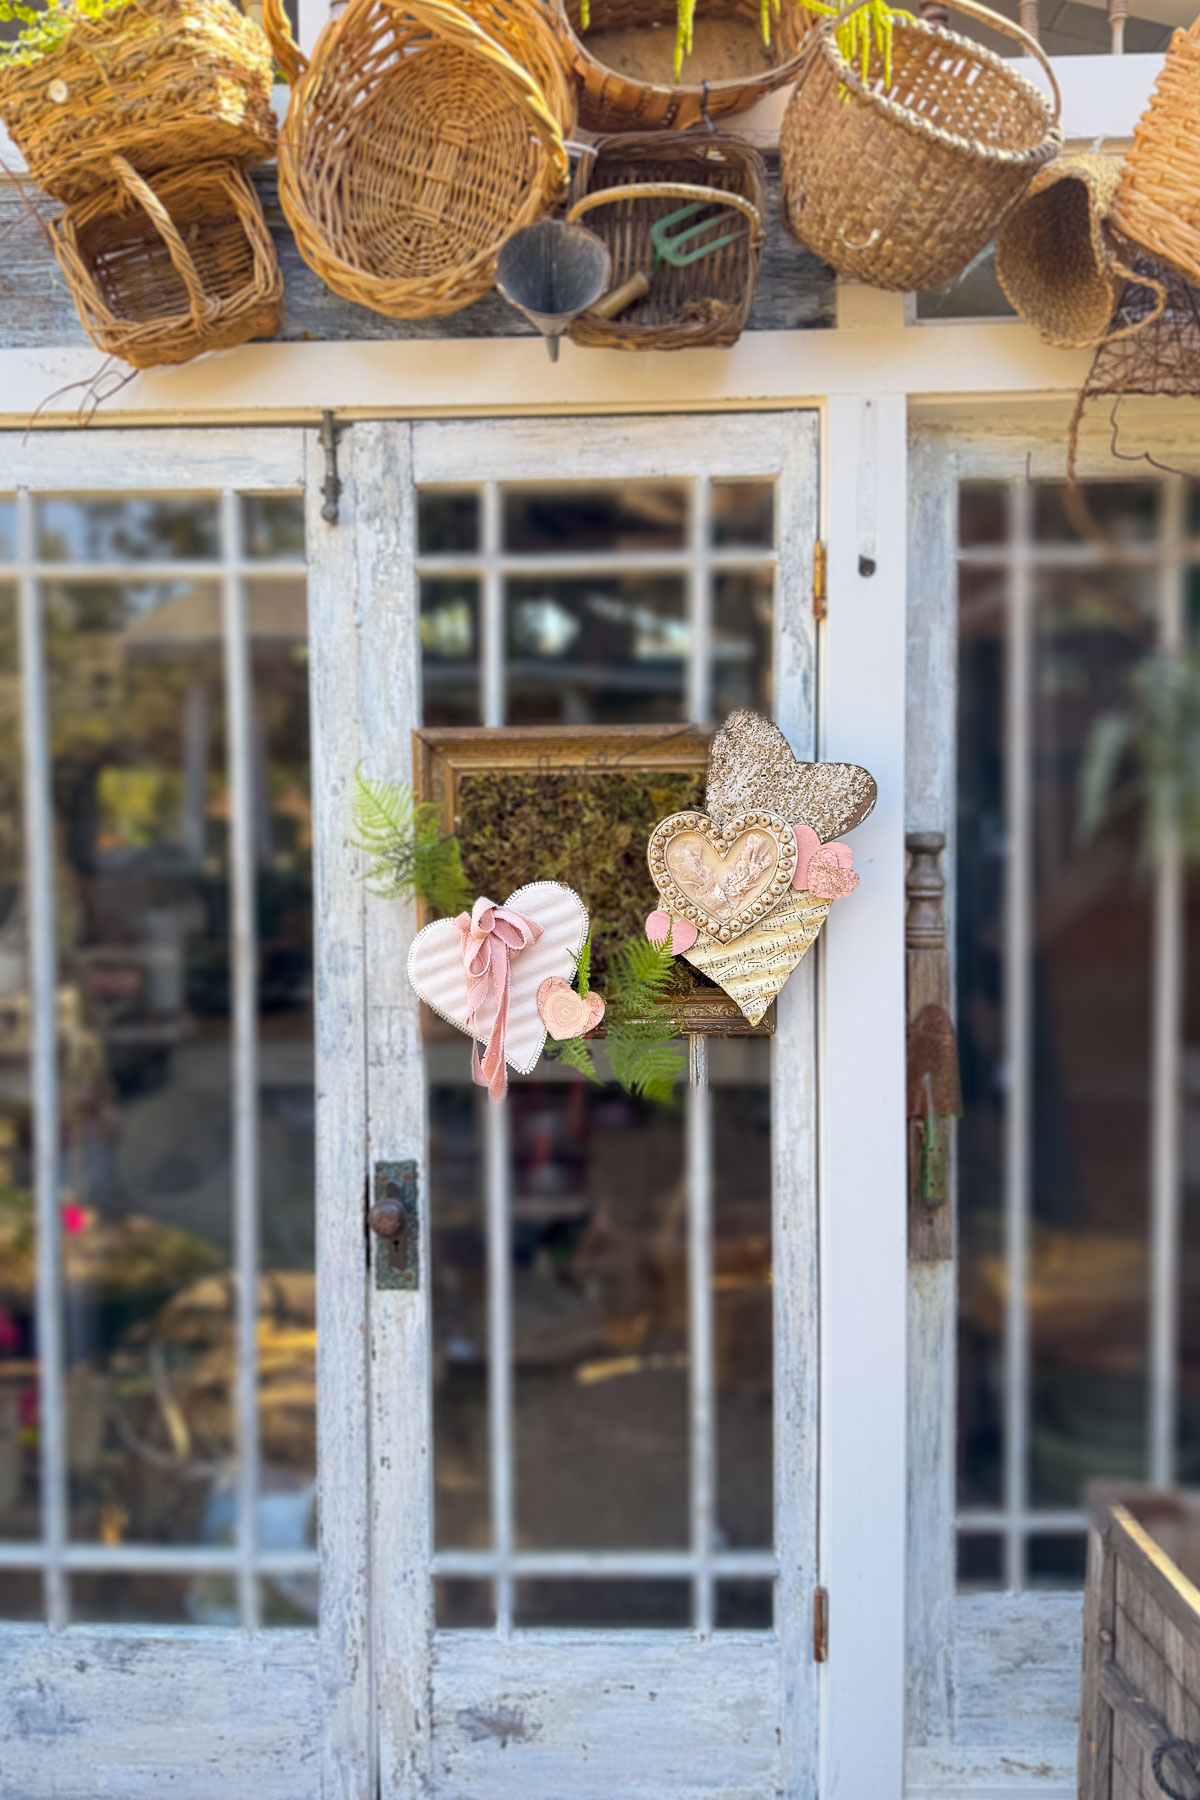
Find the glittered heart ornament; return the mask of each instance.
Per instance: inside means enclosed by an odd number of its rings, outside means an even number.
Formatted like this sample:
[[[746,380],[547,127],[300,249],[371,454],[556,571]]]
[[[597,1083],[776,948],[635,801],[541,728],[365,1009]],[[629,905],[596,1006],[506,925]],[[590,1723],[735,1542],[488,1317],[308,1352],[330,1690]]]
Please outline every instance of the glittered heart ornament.
[[[754,929],[726,944],[702,933],[692,948],[684,952],[685,960],[716,983],[733,999],[750,1024],[757,1025],[819,934],[832,903],[806,892],[792,892]]]
[[[577,893],[562,884],[546,881],[526,885],[509,896],[504,905],[532,919],[541,927],[541,936],[511,959],[504,1061],[518,1073],[531,1074],[542,1054],[547,1033],[538,1009],[538,987],[554,975],[569,982],[587,933],[588,914]],[[448,1022],[466,1031],[468,1000],[461,934],[454,918],[444,918],[427,925],[413,941],[408,958],[408,976],[419,997]],[[482,1014],[474,1026],[481,1043],[486,1041],[495,1017]]]
[[[716,830],[725,829],[734,817],[764,810],[784,817],[791,825],[808,824],[823,843],[839,837],[864,821],[876,803],[876,781],[865,768],[845,763],[803,763],[796,758],[782,732],[773,722],[748,708],[733,711],[711,741],[705,808]]]
[[[717,829],[703,812],[684,812],[662,819],[651,834],[647,852],[650,872],[666,908],[724,943],[737,939],[761,921],[789,891],[797,859],[796,835],[784,818],[764,812],[728,818],[723,829]]]
[[[585,996],[578,994],[564,977],[552,976],[542,981],[537,992],[537,1009],[549,1036],[557,1042],[586,1035],[599,1025],[605,1013],[605,1002],[598,993],[591,991]]]

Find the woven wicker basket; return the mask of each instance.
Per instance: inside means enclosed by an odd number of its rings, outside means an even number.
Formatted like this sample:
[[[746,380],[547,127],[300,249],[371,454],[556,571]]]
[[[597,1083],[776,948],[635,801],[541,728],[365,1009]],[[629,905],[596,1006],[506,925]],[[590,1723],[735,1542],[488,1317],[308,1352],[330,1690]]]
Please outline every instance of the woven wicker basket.
[[[1139,330],[1159,316],[1167,298],[1161,284],[1150,282],[1158,296],[1157,307],[1133,325],[1111,326],[1126,280],[1133,278],[1105,221],[1121,174],[1119,160],[1094,153],[1059,157],[1035,176],[1026,192],[1009,213],[996,242],[995,267],[1002,288],[1017,311],[1049,344],[1065,348],[1085,347]]]
[[[107,186],[70,205],[53,224],[56,254],[87,333],[96,347],[141,369],[187,361],[207,351],[234,347],[252,338],[274,335],[283,314],[283,288],[277,260],[256,194],[244,173],[232,163],[206,163],[158,177],[153,189],[123,158],[112,158]]]
[[[952,0],[954,8],[1020,41],[1041,64],[1053,91],[1053,111],[1042,93],[1003,58],[946,29],[899,14],[893,23],[891,86],[884,87],[883,54],[873,45],[867,81],[839,52],[836,29],[857,7],[811,32],[798,85],[785,116],[780,139],[784,221],[794,236],[835,268],[870,285],[904,292],[936,287],[954,278],[991,239],[1009,207],[1062,145],[1059,89],[1043,52],[1021,28],[971,0]]]
[[[45,191],[67,201],[110,183],[109,158],[118,154],[143,173],[214,159],[244,162],[265,160],[274,154],[276,127],[271,105],[272,65],[270,49],[262,31],[226,0],[134,0],[94,20],[80,19],[57,49],[26,66],[0,60],[0,113],[32,176]]]
[[[267,0],[263,19],[279,61],[294,83],[279,146],[279,197],[303,258],[338,295],[391,317],[417,318],[460,310],[491,289],[498,248],[511,233],[539,216],[565,189],[568,174],[564,137],[574,124],[574,95],[557,41],[537,0],[353,0],[322,32],[310,63],[291,42],[281,0]]]
[[[1200,285],[1200,17],[1187,32],[1175,32],[1147,107],[1134,131],[1134,145],[1126,159],[1110,215],[1113,225],[1128,237],[1180,271],[1190,281]]]
[[[655,350],[729,346],[736,341],[750,318],[763,252],[766,193],[764,164],[755,150],[733,138],[707,133],[690,139],[659,133],[603,138],[582,155],[574,173],[570,221],[586,216],[588,225],[611,251],[614,289],[641,273],[650,277],[649,291],[610,321],[596,312],[581,314],[568,329],[573,341],[591,347]],[[683,268],[657,262],[650,234],[652,226],[688,198],[730,196],[729,221],[738,227],[737,212],[745,214],[746,228],[736,230],[735,242]]]
[[[581,0],[553,0],[555,19],[580,86],[580,123],[590,131],[606,133],[668,127],[678,129],[745,110],[772,90],[796,78],[801,47],[813,20],[798,0],[782,0],[778,13],[770,8],[769,45],[761,45],[762,67],[747,75],[704,80],[699,54],[684,67],[689,80],[678,83],[623,73],[602,61],[606,33],[643,35],[657,65],[674,46],[677,0],[590,0],[588,28],[581,27]],[[713,19],[737,21],[746,33],[761,38],[760,0],[701,0],[697,26]]]

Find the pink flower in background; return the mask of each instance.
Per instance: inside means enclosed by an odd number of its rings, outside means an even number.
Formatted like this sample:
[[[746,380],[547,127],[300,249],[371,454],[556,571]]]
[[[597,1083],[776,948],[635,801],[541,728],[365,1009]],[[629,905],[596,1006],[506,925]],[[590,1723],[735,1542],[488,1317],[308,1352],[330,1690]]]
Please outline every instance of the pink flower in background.
[[[88,1222],[86,1209],[74,1202],[64,1202],[61,1207],[61,1218],[64,1231],[69,1235],[78,1235],[84,1231]]]
[[[7,1311],[0,1309],[0,1353],[10,1354],[16,1350],[20,1342],[20,1331],[15,1321]]]

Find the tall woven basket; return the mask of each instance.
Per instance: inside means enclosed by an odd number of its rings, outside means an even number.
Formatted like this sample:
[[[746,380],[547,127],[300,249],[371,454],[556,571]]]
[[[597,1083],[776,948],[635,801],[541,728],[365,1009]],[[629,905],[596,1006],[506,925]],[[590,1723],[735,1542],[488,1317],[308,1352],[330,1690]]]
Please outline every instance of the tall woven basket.
[[[283,312],[283,288],[278,264],[258,199],[245,174],[236,165],[210,162],[157,177],[153,187],[119,156],[110,160],[108,184],[69,206],[53,224],[56,255],[87,333],[98,348],[141,369],[187,361],[209,350],[226,349],[276,332]]]
[[[778,11],[768,7],[769,43],[761,42],[761,0],[700,0],[695,27],[702,36],[716,22],[737,33],[753,58],[753,66],[745,74],[723,75],[711,66],[706,77],[703,45],[685,64],[686,81],[674,82],[671,71],[676,21],[676,0],[590,0],[588,27],[581,25],[582,0],[552,0],[555,19],[580,89],[580,123],[591,132],[608,133],[664,128],[682,129],[743,111],[768,93],[797,78],[801,47],[813,20],[798,0],[782,0]],[[605,59],[619,54],[622,67]]]
[[[953,279],[990,241],[1008,209],[1061,146],[1061,99],[1053,72],[1038,44],[1019,27],[972,0],[952,0],[953,8],[1017,40],[1040,62],[1052,90],[1053,103],[1004,59],[955,33],[900,13],[893,20],[890,82],[886,82],[882,50],[872,43],[867,78],[840,53],[836,29],[858,10],[857,5],[812,31],[797,88],[786,113],[780,139],[784,222],[794,236],[835,268],[870,285],[904,292],[936,287]]]
[[[110,183],[109,157],[119,155],[144,174],[198,160],[261,161],[274,155],[276,128],[271,105],[272,58],[264,33],[226,0],[133,0],[92,20],[81,17],[57,48],[27,65],[0,57],[0,114],[35,180],[47,192],[66,201]]]
[[[580,314],[568,329],[573,341],[590,347],[655,350],[729,346],[737,341],[750,316],[763,254],[766,184],[763,160],[753,148],[729,136],[704,133],[682,138],[670,133],[615,135],[597,141],[578,161],[572,187],[571,222],[583,218],[610,250],[614,290],[640,275],[649,275],[648,291],[611,320],[594,311]],[[658,261],[650,233],[654,225],[685,202],[706,197],[717,204],[705,206],[717,222],[706,237],[732,239],[717,251],[680,268]],[[728,196],[728,210],[720,206],[721,195]]]
[[[564,137],[574,124],[574,96],[558,44],[536,0],[354,0],[324,29],[309,63],[293,45],[280,0],[267,0],[263,19],[278,59],[294,86],[279,145],[279,197],[302,256],[335,293],[391,317],[416,318],[460,310],[490,290],[499,247],[512,232],[530,223],[564,192],[568,173]]]
[[[1132,240],[1175,268],[1191,282],[1200,285],[1200,17],[1188,31],[1175,32],[1148,105],[1134,131],[1134,144],[1126,159],[1110,214],[1112,224]]]

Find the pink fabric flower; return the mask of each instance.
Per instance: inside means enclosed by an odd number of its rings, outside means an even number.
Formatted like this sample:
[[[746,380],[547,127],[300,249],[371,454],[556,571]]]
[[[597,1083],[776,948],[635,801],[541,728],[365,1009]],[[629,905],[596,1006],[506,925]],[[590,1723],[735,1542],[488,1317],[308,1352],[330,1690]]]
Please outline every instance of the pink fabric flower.
[[[822,844],[815,831],[806,824],[794,827],[797,846],[797,864],[791,887],[797,891],[807,891],[815,897],[831,901],[852,894],[859,884],[859,877],[853,869],[853,852],[850,846],[840,841]]]
[[[61,1207],[61,1218],[64,1231],[69,1235],[77,1235],[85,1231],[88,1221],[86,1209],[74,1202],[64,1202]]]
[[[698,929],[692,921],[681,919],[673,921],[665,910],[657,909],[649,914],[645,921],[645,930],[648,941],[659,946],[666,945],[669,936],[671,953],[676,956],[685,952],[693,946],[698,936]]]

